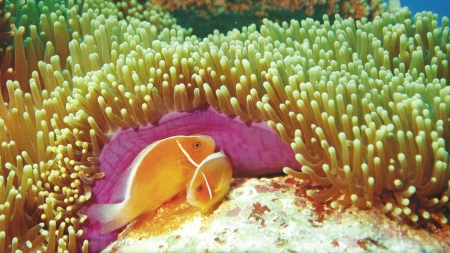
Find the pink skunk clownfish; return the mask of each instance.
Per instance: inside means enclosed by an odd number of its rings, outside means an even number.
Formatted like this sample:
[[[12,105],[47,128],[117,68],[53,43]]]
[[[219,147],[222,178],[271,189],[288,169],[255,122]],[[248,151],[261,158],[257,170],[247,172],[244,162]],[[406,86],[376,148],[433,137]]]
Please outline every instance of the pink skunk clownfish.
[[[207,208],[221,200],[229,191],[232,178],[232,169],[230,161],[222,151],[210,155],[199,164],[188,187],[187,194],[187,201],[190,205],[202,208]]]
[[[114,193],[118,194],[122,194],[123,202],[115,204],[93,204],[87,211],[88,217],[101,223],[100,233],[105,234],[120,228],[141,215],[147,213],[153,212],[165,202],[170,200],[179,193],[184,191],[196,169],[198,164],[215,151],[215,141],[210,136],[195,135],[193,136],[175,136],[155,142],[143,149],[136,157],[117,183]]]

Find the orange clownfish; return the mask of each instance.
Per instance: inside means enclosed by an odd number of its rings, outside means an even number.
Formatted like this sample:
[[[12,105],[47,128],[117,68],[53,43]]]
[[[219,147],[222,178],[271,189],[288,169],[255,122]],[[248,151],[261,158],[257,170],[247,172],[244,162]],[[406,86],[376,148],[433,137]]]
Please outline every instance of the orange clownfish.
[[[206,208],[216,203],[224,197],[229,192],[232,175],[232,169],[230,161],[224,153],[222,151],[210,155],[199,164],[193,176],[187,191],[187,201],[190,205],[203,208]]]
[[[116,194],[123,194],[123,202],[115,204],[94,204],[87,211],[88,217],[101,222],[100,234],[104,234],[113,231],[123,226],[143,214],[151,212],[161,206],[164,202],[168,201],[181,192],[185,190],[196,169],[198,164],[215,151],[215,142],[210,136],[195,135],[193,136],[175,136],[155,142],[143,149],[136,157],[128,168],[126,173],[120,178],[115,190]]]

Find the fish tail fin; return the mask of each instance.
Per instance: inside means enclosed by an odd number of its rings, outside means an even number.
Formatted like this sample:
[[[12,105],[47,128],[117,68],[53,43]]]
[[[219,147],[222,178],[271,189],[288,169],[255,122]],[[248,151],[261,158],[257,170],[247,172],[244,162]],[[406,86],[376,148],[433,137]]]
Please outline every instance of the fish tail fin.
[[[125,225],[132,220],[126,215],[130,213],[125,210],[125,206],[124,203],[119,203],[115,204],[93,204],[87,211],[88,217],[101,223],[101,227],[100,232],[101,234],[105,234],[113,231]]]

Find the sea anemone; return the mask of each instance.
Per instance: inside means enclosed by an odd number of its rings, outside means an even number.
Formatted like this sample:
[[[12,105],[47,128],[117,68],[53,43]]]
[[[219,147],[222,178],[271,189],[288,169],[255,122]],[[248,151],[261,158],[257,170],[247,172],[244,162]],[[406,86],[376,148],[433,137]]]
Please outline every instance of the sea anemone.
[[[265,20],[260,32],[253,26],[246,27],[241,31],[233,30],[226,35],[215,33],[199,42],[193,37],[173,37],[170,44],[156,41],[148,48],[124,42],[130,53],[118,55],[117,65],[106,65],[100,70],[86,75],[80,85],[88,84],[91,101],[80,103],[75,99],[77,114],[68,117],[72,122],[96,129],[96,138],[107,141],[110,132],[120,128],[135,127],[156,121],[167,112],[192,110],[205,102],[226,115],[238,115],[242,121],[265,121],[295,151],[297,160],[303,165],[302,172],[285,169],[287,173],[327,188],[326,193],[320,194],[311,189],[307,195],[321,201],[331,200],[333,207],[352,204],[361,207],[373,206],[382,211],[408,217],[413,221],[430,218],[429,210],[434,207],[439,220],[447,223],[447,219],[439,209],[448,201],[448,145],[445,141],[448,137],[449,91],[445,84],[448,73],[448,19],[443,18],[444,28],[438,30],[436,18],[428,13],[417,15],[415,25],[411,20],[411,13],[405,9],[393,14],[385,13],[372,22],[338,18],[332,26],[324,16],[324,25],[312,20],[279,24]],[[150,115],[146,110],[156,117],[146,119],[143,115]]]
[[[303,179],[312,179],[315,184],[329,187],[325,193],[318,194],[313,190],[308,191],[309,196],[322,201],[333,200],[332,206],[353,204],[359,207],[374,206],[384,212],[392,212],[397,215],[404,214],[413,221],[431,218],[427,208],[445,206],[449,198],[448,149],[449,131],[448,126],[450,94],[446,82],[449,70],[448,18],[443,19],[444,28],[438,29],[437,22],[430,12],[415,16],[416,24],[411,23],[410,14],[405,8],[394,15],[384,14],[372,22],[360,21],[354,23],[347,20],[337,20],[333,26],[325,20],[323,26],[318,26],[310,21],[302,22],[301,28],[295,20],[285,32],[289,34],[298,34],[293,41],[304,41],[296,47],[300,56],[297,74],[289,75],[290,85],[275,93],[269,93],[269,101],[258,106],[268,112],[275,111],[268,120],[269,125],[290,143],[298,161],[303,165],[302,172],[295,172],[287,168],[287,173]],[[277,34],[278,25],[267,22],[267,35],[274,39],[284,39]],[[439,219],[446,224],[447,219],[441,212],[437,212]]]
[[[41,15],[50,27],[42,23],[39,37],[36,29],[19,27],[15,32],[14,61],[8,72],[13,74],[4,84],[6,97],[0,96],[0,131],[2,175],[0,179],[0,195],[4,204],[0,206],[0,251],[77,250],[76,239],[82,236],[84,223],[88,217],[79,211],[92,196],[91,188],[97,180],[105,176],[98,159],[103,148],[119,130],[157,123],[163,116],[174,111],[192,111],[206,104],[225,115],[236,116],[243,121],[265,121],[283,141],[291,146],[299,163],[303,165],[301,173],[285,168],[286,173],[309,180],[328,189],[323,195],[309,190],[308,195],[321,201],[331,200],[333,206],[353,204],[359,207],[373,206],[379,210],[401,214],[414,221],[431,218],[429,210],[434,209],[438,219],[444,223],[448,219],[438,210],[446,205],[450,194],[448,169],[450,94],[446,81],[449,75],[450,52],[448,19],[444,17],[442,29],[437,26],[437,15],[422,13],[414,17],[406,8],[393,14],[385,13],[371,21],[336,18],[333,25],[325,15],[323,24],[311,19],[278,24],[265,20],[259,32],[254,25],[222,34],[216,32],[200,40],[171,21],[164,22],[147,16],[118,19],[118,6],[87,1],[82,7],[70,3],[65,12],[45,10]],[[55,34],[60,34],[64,45],[56,39]],[[81,250],[87,250],[88,244],[85,240]],[[149,18],[150,23],[137,18]]]
[[[0,209],[0,252],[18,250],[29,252],[43,250],[50,252],[55,250],[75,252],[77,247],[76,239],[82,235],[80,225],[87,217],[77,212],[83,203],[90,198],[90,185],[95,179],[103,177],[92,164],[95,157],[95,151],[90,143],[79,141],[90,131],[84,132],[65,123],[64,119],[70,111],[66,108],[67,98],[75,93],[72,76],[76,73],[83,75],[81,71],[91,71],[83,63],[81,69],[76,60],[81,60],[72,49],[74,44],[78,44],[83,41],[95,44],[93,38],[101,40],[98,26],[105,23],[105,17],[111,16],[116,17],[118,11],[114,4],[89,2],[79,7],[69,1],[68,6],[61,2],[46,6],[44,2],[27,1],[26,5],[16,11],[20,17],[19,28],[12,27],[14,34],[14,48],[9,46],[4,56],[1,67],[0,131],[2,175],[0,179],[2,202]],[[80,249],[87,252],[88,244],[86,240]],[[165,26],[159,25],[154,28],[155,34]],[[102,64],[107,61],[101,57],[98,62]],[[82,53],[92,53],[80,48]],[[10,10],[12,5],[7,5],[6,10]],[[171,23],[158,20],[158,23]],[[10,54],[14,49],[14,57]]]

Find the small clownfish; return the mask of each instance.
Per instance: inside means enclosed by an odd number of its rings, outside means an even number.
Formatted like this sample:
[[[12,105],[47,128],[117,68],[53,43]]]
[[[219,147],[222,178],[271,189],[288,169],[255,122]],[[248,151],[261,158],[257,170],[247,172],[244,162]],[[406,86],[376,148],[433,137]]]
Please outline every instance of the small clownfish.
[[[215,142],[210,136],[195,135],[193,136],[175,136],[155,142],[143,149],[136,157],[126,171],[119,180],[114,191],[117,194],[123,194],[123,202],[114,204],[93,204],[87,211],[88,217],[101,223],[100,233],[105,234],[120,228],[141,215],[147,213],[153,212],[165,202],[170,200],[179,193],[184,191],[196,169],[198,164],[215,151]]]
[[[232,169],[230,161],[222,151],[210,155],[199,164],[188,187],[187,194],[187,201],[190,205],[202,208],[207,208],[221,200],[229,191],[232,178]]]

